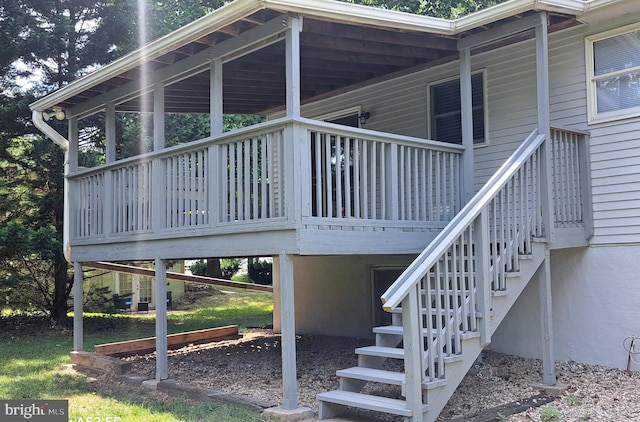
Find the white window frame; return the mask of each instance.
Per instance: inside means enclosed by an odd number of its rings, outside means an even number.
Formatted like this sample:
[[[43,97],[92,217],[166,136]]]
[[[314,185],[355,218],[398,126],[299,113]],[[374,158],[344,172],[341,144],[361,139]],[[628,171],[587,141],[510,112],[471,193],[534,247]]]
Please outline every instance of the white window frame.
[[[482,74],[483,104],[484,132],[483,137],[483,142],[474,143],[474,147],[483,147],[489,145],[488,114],[488,103],[486,70],[482,69],[471,72],[472,77],[478,74]],[[459,75],[434,81],[427,83],[427,133],[429,139],[435,140],[433,132],[434,128],[432,126],[432,108],[431,93],[432,87],[460,79]]]
[[[357,115],[359,116],[362,112],[362,106],[360,105],[343,109],[337,110],[333,112],[320,115],[311,118],[313,119],[321,121],[328,121],[335,120],[353,115]],[[358,119],[358,127],[361,127],[360,121]]]
[[[640,66],[637,66],[622,70],[615,71],[601,75],[595,76],[595,64],[594,43],[631,32],[640,30],[640,24],[637,23],[612,30],[586,37],[585,42],[586,73],[587,77],[587,92],[588,124],[594,124],[607,122],[640,116],[640,106],[598,113],[597,108],[597,89],[596,85],[599,80],[605,80],[619,75],[623,75],[632,72],[640,72]]]

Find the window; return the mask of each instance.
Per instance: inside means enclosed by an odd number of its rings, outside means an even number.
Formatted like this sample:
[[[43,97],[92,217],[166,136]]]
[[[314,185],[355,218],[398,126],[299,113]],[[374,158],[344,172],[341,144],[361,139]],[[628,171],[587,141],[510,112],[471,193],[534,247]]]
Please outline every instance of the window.
[[[429,136],[433,139],[462,145],[461,105],[460,96],[460,78],[441,82],[437,82],[428,86],[429,124]],[[473,123],[473,136],[475,145],[486,143],[485,133],[486,129],[484,73],[472,74],[472,101]]]
[[[637,24],[587,38],[586,43],[586,51],[589,94],[589,112],[590,122],[596,122],[607,121],[640,115],[640,25]]]
[[[142,302],[152,303],[153,301],[152,287],[153,283],[152,279],[150,277],[142,276],[139,283],[139,301]]]

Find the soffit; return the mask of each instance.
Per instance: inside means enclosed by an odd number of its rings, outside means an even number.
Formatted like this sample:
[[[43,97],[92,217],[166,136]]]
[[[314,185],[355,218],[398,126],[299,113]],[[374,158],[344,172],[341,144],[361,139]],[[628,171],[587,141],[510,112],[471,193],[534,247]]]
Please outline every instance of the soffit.
[[[398,75],[458,59],[457,40],[536,12],[530,11],[502,19],[453,36],[409,29],[370,25],[322,16],[303,16],[303,29],[300,36],[301,50],[301,99],[303,103]],[[285,52],[284,41],[279,41],[224,64],[224,112],[231,114],[262,114],[283,107],[285,103]],[[179,62],[223,41],[236,37],[281,15],[281,10],[262,9],[234,21],[193,41],[160,54],[94,85],[59,103],[62,108],[69,109],[140,78],[147,72],[159,70]],[[205,71],[165,87],[165,108],[167,112],[209,113],[209,72]],[[118,111],[151,111],[153,102],[150,94],[129,100],[116,105]],[[550,31],[578,23],[572,15],[551,14]],[[519,38],[532,36],[530,34],[521,34]]]

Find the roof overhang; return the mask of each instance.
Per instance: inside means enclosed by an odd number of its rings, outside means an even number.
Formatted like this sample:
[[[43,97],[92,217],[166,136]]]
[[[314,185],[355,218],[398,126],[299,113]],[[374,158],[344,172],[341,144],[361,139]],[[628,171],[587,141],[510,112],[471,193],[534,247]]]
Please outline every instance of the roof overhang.
[[[608,16],[620,9],[637,11],[640,7],[640,2],[635,0],[511,0],[454,20],[448,20],[330,0],[235,0],[205,16],[61,88],[31,104],[31,110],[41,112],[58,105],[68,110],[86,99],[85,93],[91,90],[91,96],[96,97],[122,84],[122,80],[134,78],[144,63],[162,63],[172,54],[185,56],[186,52],[206,42],[216,43],[214,35],[231,33],[230,29],[242,21],[264,24],[255,20],[262,15],[272,18],[278,14],[300,14],[312,26],[336,24],[353,32],[355,27],[370,30],[357,41],[364,43],[366,36],[377,33],[389,34],[398,39],[398,43],[417,48],[416,39],[424,38],[430,44],[423,46],[435,50],[430,60],[436,64],[442,62],[444,57],[453,57],[457,51],[440,46],[494,26],[505,20],[513,19],[539,11],[547,11],[565,18],[589,22],[606,11]],[[389,66],[369,75],[359,75],[360,79],[377,77],[385,68],[390,73],[399,71],[397,67]],[[420,53],[415,56],[415,65],[422,59],[426,63],[427,57],[422,58]],[[357,82],[358,78],[341,80],[343,84]],[[357,56],[357,52],[345,50],[344,54]],[[273,50],[266,53],[273,55],[278,53]],[[413,64],[407,60],[406,69]],[[357,35],[351,34],[347,36],[357,39]],[[328,37],[335,34],[317,34]]]

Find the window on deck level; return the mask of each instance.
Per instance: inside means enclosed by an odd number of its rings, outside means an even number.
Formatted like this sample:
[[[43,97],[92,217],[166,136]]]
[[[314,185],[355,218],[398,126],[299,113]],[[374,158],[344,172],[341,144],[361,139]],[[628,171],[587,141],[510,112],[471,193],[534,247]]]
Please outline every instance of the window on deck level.
[[[460,95],[460,80],[460,78],[433,83],[428,85],[429,123],[429,137],[435,140],[457,144],[462,144],[461,104]],[[474,146],[486,143],[485,134],[485,108],[484,81],[484,73],[474,73],[472,77],[472,101]]]
[[[608,32],[588,37],[586,41],[588,82],[589,88],[589,100],[590,122],[606,121],[636,116],[640,116],[640,25],[636,24]]]

